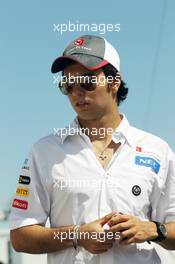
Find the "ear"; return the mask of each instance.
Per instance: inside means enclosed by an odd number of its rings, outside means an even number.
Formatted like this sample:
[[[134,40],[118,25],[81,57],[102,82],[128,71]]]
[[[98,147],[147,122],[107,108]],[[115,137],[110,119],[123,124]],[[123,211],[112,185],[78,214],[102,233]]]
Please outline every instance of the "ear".
[[[118,72],[113,81],[112,86],[111,84],[112,87],[111,88],[113,93],[116,94],[117,93],[119,88],[121,84],[121,76],[119,72]]]

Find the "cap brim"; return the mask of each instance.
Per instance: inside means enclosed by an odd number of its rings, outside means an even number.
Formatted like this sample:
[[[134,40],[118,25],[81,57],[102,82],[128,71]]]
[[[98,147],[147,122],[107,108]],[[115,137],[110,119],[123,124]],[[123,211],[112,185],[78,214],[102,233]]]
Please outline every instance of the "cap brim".
[[[71,61],[77,62],[77,63],[81,64],[81,65],[89,70],[96,70],[104,66],[110,62],[107,62],[107,61],[97,57],[89,55],[81,54],[73,54],[75,55],[67,56],[62,56],[58,58],[54,61],[52,65],[51,70],[52,73],[56,73],[60,71],[63,71],[65,67],[67,67]]]

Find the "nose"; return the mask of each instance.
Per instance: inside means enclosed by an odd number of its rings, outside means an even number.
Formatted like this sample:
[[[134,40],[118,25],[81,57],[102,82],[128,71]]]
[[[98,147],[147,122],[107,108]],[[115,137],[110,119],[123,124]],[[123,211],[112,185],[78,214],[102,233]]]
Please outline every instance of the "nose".
[[[84,95],[86,92],[86,90],[82,88],[80,84],[76,84],[73,88],[72,93],[72,95],[76,95],[74,96],[79,95]]]

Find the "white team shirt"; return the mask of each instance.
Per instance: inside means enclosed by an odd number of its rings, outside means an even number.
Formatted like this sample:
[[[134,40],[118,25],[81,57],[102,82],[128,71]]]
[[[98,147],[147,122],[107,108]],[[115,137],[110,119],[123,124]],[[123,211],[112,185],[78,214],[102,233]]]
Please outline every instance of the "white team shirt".
[[[135,216],[142,220],[153,220],[165,223],[171,221],[175,221],[175,159],[174,154],[166,143],[161,139],[151,134],[135,128],[131,126],[123,114],[123,119],[113,134],[112,138],[114,142],[121,144],[114,154],[106,169],[103,168],[93,152],[92,145],[89,137],[84,134],[78,133],[72,133],[71,129],[80,130],[77,117],[64,131],[64,135],[50,135],[41,139],[33,146],[31,151],[23,166],[19,180],[19,182],[13,202],[10,220],[12,229],[18,228],[29,225],[39,224],[44,226],[49,217],[51,227],[56,227],[75,224],[79,225],[93,221],[113,211]],[[105,253],[98,255],[92,254],[79,246],[77,252],[73,247],[68,249],[48,254],[48,263],[51,264],[81,264],[112,264],[116,263],[121,264],[139,263],[140,264],[159,264],[160,260],[154,248],[154,243],[148,244],[147,242],[138,244],[133,244],[126,246],[121,246],[116,243],[112,248]]]

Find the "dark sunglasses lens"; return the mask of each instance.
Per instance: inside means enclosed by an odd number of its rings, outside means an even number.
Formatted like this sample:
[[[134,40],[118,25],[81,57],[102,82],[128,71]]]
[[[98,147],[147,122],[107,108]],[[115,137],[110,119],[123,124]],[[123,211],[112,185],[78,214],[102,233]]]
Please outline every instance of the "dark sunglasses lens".
[[[77,78],[77,81],[74,83],[71,82],[74,81],[70,79],[70,84],[69,82],[61,81],[59,83],[59,88],[61,92],[65,95],[67,95],[72,92],[73,87],[76,85],[77,85],[83,89],[89,91],[93,91],[95,88],[95,84],[93,79],[93,75],[87,75],[83,76],[79,76],[82,78]]]
[[[92,79],[92,76],[87,76],[89,75],[85,76],[84,80],[83,81],[82,83],[81,81],[81,87],[86,90],[89,91],[93,91],[95,88],[95,84]]]
[[[67,84],[65,83],[59,82],[59,88],[61,92],[65,95],[68,95],[69,91],[68,90]]]

